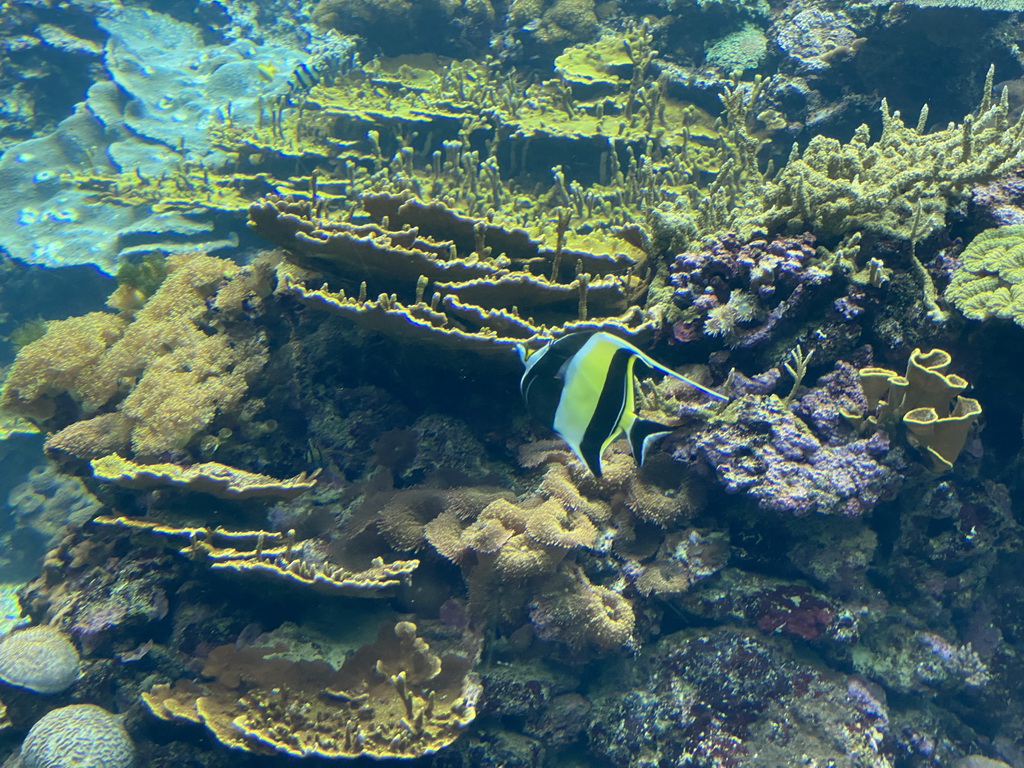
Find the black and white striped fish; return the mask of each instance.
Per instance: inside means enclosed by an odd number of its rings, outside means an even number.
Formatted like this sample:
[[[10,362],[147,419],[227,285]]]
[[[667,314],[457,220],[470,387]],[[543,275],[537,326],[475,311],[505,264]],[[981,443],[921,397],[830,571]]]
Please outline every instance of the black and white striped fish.
[[[725,396],[704,387],[660,364],[626,341],[606,332],[569,334],[552,341],[542,348],[532,352],[520,346],[518,351],[525,367],[520,387],[526,405],[536,418],[549,426],[565,441],[576,456],[599,478],[602,474],[602,453],[619,434],[625,434],[635,459],[640,466],[654,441],[670,433],[674,428],[659,423],[639,418],[636,413],[634,375],[637,363],[653,372],[661,372],[683,381],[717,400],[727,400]]]
[[[320,60],[300,63],[293,71],[287,83],[284,96],[289,103],[294,103],[297,96],[300,100],[305,96],[330,73],[331,67],[329,60],[322,59]]]
[[[285,101],[292,105],[302,101],[315,86],[326,80],[330,80],[358,66],[358,55],[354,39],[341,35],[334,30],[330,30],[311,46],[309,58],[294,68],[285,88],[284,96]]]

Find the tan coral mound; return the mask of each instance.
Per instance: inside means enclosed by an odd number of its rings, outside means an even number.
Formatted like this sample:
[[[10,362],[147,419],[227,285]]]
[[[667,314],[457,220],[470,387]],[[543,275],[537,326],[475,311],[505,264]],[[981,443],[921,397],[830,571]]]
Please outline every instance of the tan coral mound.
[[[115,451],[133,451],[136,456],[157,456],[182,449],[218,415],[232,410],[245,395],[249,383],[267,362],[266,339],[254,323],[224,324],[252,310],[269,291],[271,264],[262,261],[243,268],[228,260],[184,253],[168,258],[168,277],[139,311],[127,308],[119,315],[97,313],[49,324],[46,334],[20,352],[0,394],[0,405],[14,413],[37,419],[49,428],[61,430],[52,436],[47,447],[90,459]],[[53,423],[58,399],[67,397],[79,407],[77,423]],[[86,418],[116,402],[112,411]]]
[[[539,637],[565,643],[577,650],[589,649],[604,652],[616,650],[632,644],[635,616],[631,604],[620,594],[606,587],[592,584],[579,568],[571,568],[557,577],[548,580],[543,593],[534,602],[530,616]]]
[[[231,747],[259,754],[285,754],[295,757],[351,758],[361,756],[377,758],[413,758],[436,752],[451,743],[476,716],[475,706],[481,686],[471,671],[476,654],[435,653],[410,622],[382,626],[376,642],[360,647],[337,671],[324,661],[291,661],[274,653],[281,648],[221,646],[210,652],[202,675],[210,681],[199,685],[184,679],[172,685],[158,685],[142,698],[153,714],[165,720],[183,720],[204,724],[218,740]]]

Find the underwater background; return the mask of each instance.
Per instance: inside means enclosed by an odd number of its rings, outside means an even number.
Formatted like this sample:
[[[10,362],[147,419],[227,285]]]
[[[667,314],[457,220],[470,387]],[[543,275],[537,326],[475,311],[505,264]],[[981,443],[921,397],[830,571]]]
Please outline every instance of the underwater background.
[[[632,768],[771,766],[1024,768],[1024,2],[1016,0],[289,0],[8,0],[0,4],[0,753],[5,768],[364,765]],[[555,390],[583,369],[617,401],[575,406],[573,429],[591,427],[603,460],[585,463],[551,402],[529,409],[519,391],[525,368],[570,334],[610,334],[698,385],[589,358],[536,379]],[[635,414],[667,430],[638,464],[623,438]],[[598,435],[596,413],[611,406],[620,419]]]

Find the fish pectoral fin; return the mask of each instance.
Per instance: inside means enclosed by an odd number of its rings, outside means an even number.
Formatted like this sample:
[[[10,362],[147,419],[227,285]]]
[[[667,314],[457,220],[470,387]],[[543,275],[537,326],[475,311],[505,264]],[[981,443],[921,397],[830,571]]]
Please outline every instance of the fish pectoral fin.
[[[648,452],[655,442],[674,431],[673,427],[648,420],[634,417],[626,432],[627,439],[634,459],[638,465],[642,466]]]

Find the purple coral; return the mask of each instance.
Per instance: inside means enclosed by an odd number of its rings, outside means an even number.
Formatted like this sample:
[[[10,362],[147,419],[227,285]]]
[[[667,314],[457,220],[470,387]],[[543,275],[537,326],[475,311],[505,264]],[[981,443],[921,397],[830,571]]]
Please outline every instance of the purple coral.
[[[837,61],[853,55],[861,41],[857,37],[850,19],[845,13],[809,9],[800,12],[788,19],[780,19],[773,31],[774,42],[785,57],[787,67],[802,75],[820,75]]]
[[[980,218],[992,226],[1024,224],[1024,169],[1017,169],[991,182],[974,187],[971,192],[971,206],[975,213],[980,214]]]
[[[770,242],[762,239],[744,243],[731,233],[699,249],[678,254],[671,268],[671,281],[675,288],[674,301],[682,311],[682,317],[673,327],[674,338],[681,342],[691,341],[703,334],[725,337],[730,346],[742,348],[756,346],[768,340],[780,323],[791,317],[818,293],[817,289],[827,284],[831,273],[810,263],[815,254],[814,235],[807,233],[795,238],[778,237]]]
[[[745,492],[755,498],[762,509],[783,512],[799,516],[812,513],[858,516],[871,509],[881,498],[894,493],[900,476],[882,461],[888,451],[888,439],[883,433],[835,445],[823,445],[806,424],[798,418],[777,397],[746,395],[731,404],[720,421],[703,428],[694,437],[696,452],[714,471],[721,484],[731,493]]]

